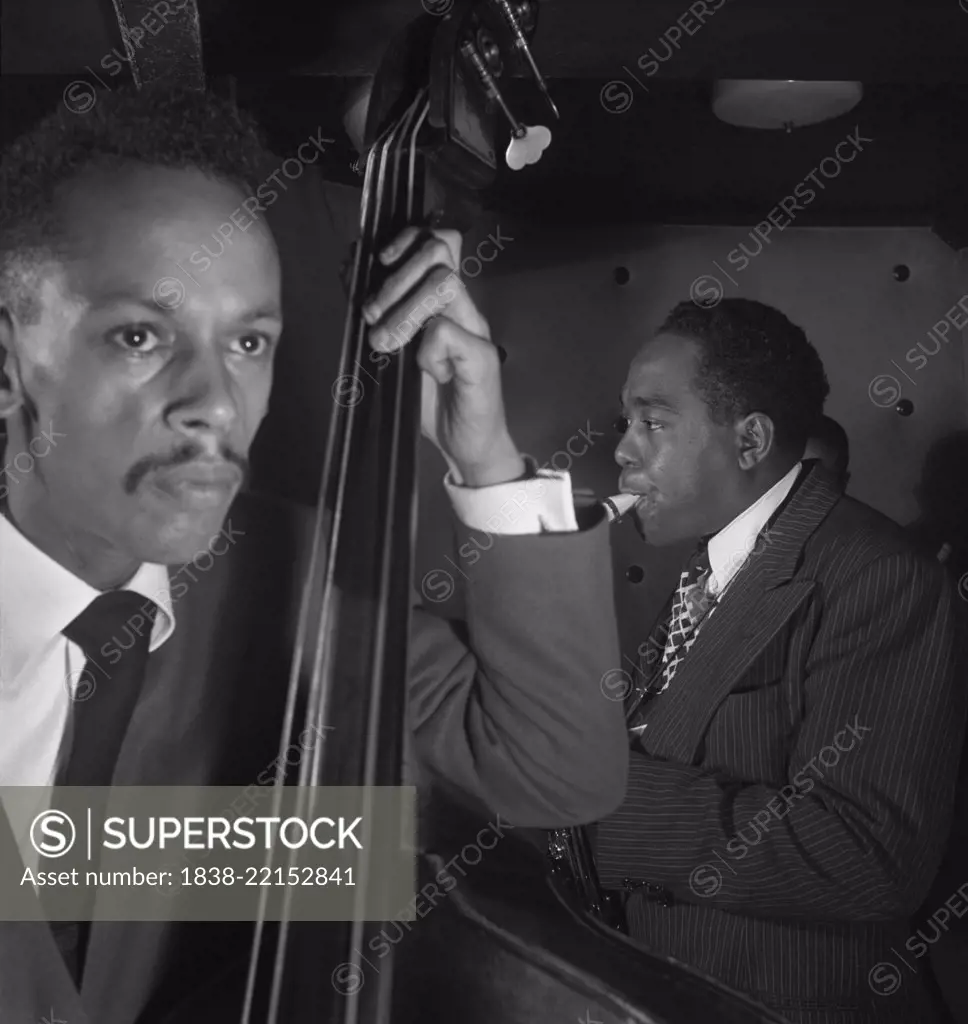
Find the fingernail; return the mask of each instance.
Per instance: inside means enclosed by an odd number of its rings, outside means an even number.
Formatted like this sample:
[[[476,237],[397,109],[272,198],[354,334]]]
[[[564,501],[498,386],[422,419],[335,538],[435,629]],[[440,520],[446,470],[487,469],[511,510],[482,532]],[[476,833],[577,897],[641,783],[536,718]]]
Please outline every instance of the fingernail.
[[[395,246],[389,246],[380,253],[380,259],[382,263],[387,264],[392,262],[396,255],[396,250]]]
[[[399,347],[395,336],[390,331],[382,338],[381,350],[387,353],[392,353]]]
[[[375,323],[377,319],[377,308],[373,305],[365,305],[362,310],[362,314],[365,321],[371,325]]]

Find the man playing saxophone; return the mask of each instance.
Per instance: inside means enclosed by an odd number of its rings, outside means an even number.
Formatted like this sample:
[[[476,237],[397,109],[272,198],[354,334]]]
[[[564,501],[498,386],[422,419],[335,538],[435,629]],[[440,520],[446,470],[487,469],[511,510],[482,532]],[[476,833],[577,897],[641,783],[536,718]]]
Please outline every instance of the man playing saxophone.
[[[661,619],[639,648],[642,666],[625,693],[630,781],[624,803],[594,829],[597,869],[605,889],[623,893],[630,936],[746,992],[798,1024],[874,1024],[937,1019],[920,975],[894,991],[882,984],[885,964],[905,941],[941,860],[950,823],[966,708],[957,601],[939,566],[917,555],[895,523],[849,496],[819,463],[801,459],[810,430],[820,417],[829,388],[822,362],[803,332],[776,309],[745,299],[725,299],[712,309],[681,302],[634,354],[622,392],[625,431],[616,451],[621,491],[632,499],[638,531],[649,544],[696,543]],[[461,289],[461,315],[450,320],[449,305],[432,308],[420,365],[440,384],[452,381],[469,334],[488,338],[486,325]],[[386,311],[406,294],[408,310],[431,298],[443,268],[439,243],[430,241],[391,280],[371,319],[373,346],[399,347]],[[533,507],[520,532],[577,528],[567,473],[548,473],[541,505]],[[479,392],[481,422],[504,416],[497,372]]]

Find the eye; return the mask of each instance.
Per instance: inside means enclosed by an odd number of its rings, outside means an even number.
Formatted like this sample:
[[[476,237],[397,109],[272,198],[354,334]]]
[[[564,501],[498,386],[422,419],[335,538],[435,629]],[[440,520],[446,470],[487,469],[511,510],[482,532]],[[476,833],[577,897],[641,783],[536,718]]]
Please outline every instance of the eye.
[[[613,429],[619,434],[624,435],[629,429],[632,422],[628,416],[622,414],[613,421]],[[650,431],[655,431],[661,429],[663,425],[657,421],[648,418],[644,418],[638,421]]]
[[[110,333],[109,338],[126,350],[128,354],[139,355],[146,355],[152,353],[161,342],[158,334],[153,328],[143,324],[134,324],[125,326]]]
[[[273,342],[267,335],[257,333],[253,333],[234,339],[233,344],[243,355],[252,356],[256,356],[264,355],[271,349]]]

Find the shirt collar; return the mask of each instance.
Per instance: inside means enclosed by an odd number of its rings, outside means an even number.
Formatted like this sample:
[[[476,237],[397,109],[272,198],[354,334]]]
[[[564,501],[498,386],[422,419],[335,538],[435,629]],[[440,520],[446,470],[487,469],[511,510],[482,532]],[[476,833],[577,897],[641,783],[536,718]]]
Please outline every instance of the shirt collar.
[[[48,556],[27,539],[12,523],[0,514],[0,680],[11,681],[63,631],[100,593]],[[158,607],[150,638],[149,651],[157,650],[172,634],[175,627],[167,567],[145,562],[122,589],[130,590],[155,602]]]
[[[799,473],[802,463],[798,462],[789,472],[725,527],[711,538],[708,545],[708,552],[711,571],[709,590],[714,594],[722,592],[745,563],[756,544],[756,540],[763,528],[791,491]]]

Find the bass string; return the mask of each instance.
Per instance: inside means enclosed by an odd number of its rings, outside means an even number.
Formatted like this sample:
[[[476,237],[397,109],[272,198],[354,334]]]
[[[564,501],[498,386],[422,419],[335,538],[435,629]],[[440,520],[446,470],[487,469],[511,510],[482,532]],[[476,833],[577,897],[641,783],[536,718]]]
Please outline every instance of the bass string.
[[[290,745],[310,623],[309,613],[315,597],[323,591],[315,633],[317,640],[304,723],[322,724],[326,702],[327,679],[322,664],[328,625],[332,625],[333,562],[327,553],[336,551],[349,466],[349,443],[356,406],[342,407],[334,402],[316,524],[315,539],[306,581],[290,679],[273,796],[273,815],[278,816],[281,809],[286,751]],[[370,197],[376,192],[378,201],[385,190],[381,187],[374,188],[374,179],[384,180],[388,152],[400,124],[389,127],[370,151],[361,205],[361,238],[355,262],[342,353],[342,366],[351,366],[361,358],[365,334],[359,298],[368,286],[379,222],[379,201],[374,211]],[[265,936],[268,890],[261,890],[241,1020],[243,1024],[251,1023]],[[280,925],[274,960],[268,1024],[277,1024],[284,975],[290,907],[287,899]],[[301,761],[297,802],[302,798],[304,785],[317,786],[322,776],[324,732],[320,727],[312,757]],[[336,476],[337,484],[327,544],[321,544],[327,505],[325,498],[328,482],[333,479],[332,466],[339,437],[345,439]],[[273,850],[267,850],[266,866],[271,869]]]
[[[383,534],[381,540],[380,584],[379,605],[381,621],[385,621],[391,596],[390,568],[394,565],[394,512],[398,491],[406,482],[400,479],[399,462],[405,440],[403,436],[406,422],[413,411],[410,406],[412,388],[407,388],[414,368],[411,349],[403,347],[377,373],[391,377],[393,386],[392,405],[389,421],[389,448],[386,454],[388,486],[383,513]],[[425,90],[421,90],[403,117],[401,133],[406,137],[394,154],[390,217],[391,229],[401,227],[402,206],[406,205],[406,223],[412,223],[416,183],[416,168],[417,138],[429,109]],[[365,785],[374,785],[376,749],[379,742],[377,712],[381,707],[385,683],[384,659],[387,653],[382,644],[372,662],[370,684],[370,714],[368,726]],[[377,640],[382,641],[385,635],[381,628]]]
[[[369,700],[365,740],[362,814],[367,821],[372,818],[374,787],[381,780],[377,778],[381,726],[385,707],[387,632],[391,617],[396,610],[391,606],[392,570],[394,563],[394,513],[398,489],[401,485],[400,472],[401,436],[411,391],[407,388],[411,349],[404,347],[378,369],[378,387],[391,387],[389,415],[386,402],[381,402],[377,409],[376,433],[380,440],[378,464],[386,489],[380,509],[383,529],[380,547],[378,605],[369,684]],[[406,112],[401,125],[402,144],[395,146],[386,230],[380,240],[383,244],[401,228],[400,215],[405,200],[409,223],[414,191],[414,166],[416,137],[421,121],[414,119],[423,97],[419,94]],[[366,897],[374,874],[371,859],[372,844],[366,843],[357,860],[359,879],[354,892],[354,912],[350,930],[350,962],[361,975],[362,950],[368,933],[383,925],[367,922]],[[373,1010],[377,1021],[389,1020],[395,961],[392,948],[380,968]],[[360,1016],[359,995],[355,993],[344,1014],[344,1024],[357,1024]],[[389,446],[384,445],[387,434],[383,427],[389,427]],[[405,154],[409,156],[405,175],[403,166]]]
[[[389,570],[397,561],[394,551],[394,513],[400,493],[413,482],[401,479],[400,460],[407,442],[406,428],[414,414],[414,403],[420,401],[419,380],[413,349],[404,346],[389,363],[385,371],[393,374],[393,399],[389,427],[388,473],[389,483],[384,512],[381,556],[380,609],[384,616],[390,604],[392,583]],[[417,181],[416,155],[418,137],[429,110],[425,89],[421,90],[404,118],[405,144],[398,149],[394,163],[393,209],[391,214],[395,226],[400,228],[402,207],[406,204],[405,223],[413,223]],[[370,695],[372,712],[382,708],[382,695],[386,685],[385,658],[387,651],[381,647],[372,664]],[[369,727],[366,774],[366,784],[375,784],[375,768],[374,759],[379,738],[377,734],[378,722],[371,713]],[[385,639],[381,630],[379,640]],[[411,439],[415,444],[419,435]]]
[[[378,746],[385,685],[386,628],[390,612],[391,569],[394,564],[393,517],[397,490],[401,485],[399,461],[406,419],[412,412],[413,389],[408,387],[407,373],[413,369],[412,350],[404,349],[378,369],[378,387],[389,387],[390,413],[384,401],[375,408],[376,421],[370,425],[379,439],[386,436],[383,427],[389,427],[389,446],[379,446],[377,464],[388,485],[382,504],[383,534],[380,552],[376,644],[373,654],[369,684],[369,703],[364,755],[363,802],[364,819],[372,809],[373,787],[376,783]],[[425,89],[419,93],[402,118],[394,135],[402,137],[400,143],[394,140],[390,189],[386,188],[388,158],[383,158],[377,198],[380,214],[373,219],[380,222],[379,238],[374,237],[369,266],[376,260],[376,242],[384,243],[390,234],[403,226],[400,217],[405,201],[407,223],[412,222],[416,180],[415,168],[418,134],[429,109]],[[358,881],[354,891],[354,913],[350,928],[348,962],[354,970],[361,971],[362,953],[368,927],[365,902],[371,876],[370,847],[367,843],[357,865]],[[343,1017],[344,1024],[356,1024],[360,1011],[358,992],[346,999]],[[385,994],[391,987],[393,962],[392,957],[382,965],[379,982],[380,993]],[[362,344],[356,356],[363,359]],[[361,341],[367,336],[364,325]]]
[[[402,162],[407,153],[406,199],[408,219],[412,217],[415,178],[416,136],[428,110],[424,92],[418,95],[400,121],[393,127],[380,150],[375,188],[367,192],[373,214],[365,240],[366,260],[366,282],[357,281],[353,313],[357,320],[353,356],[354,366],[360,366],[367,351],[367,327],[358,314],[362,293],[369,290],[378,247],[399,216],[402,200]],[[394,486],[398,484],[397,462],[403,418],[408,410],[403,390],[405,363],[402,356],[376,371],[380,377],[392,376],[397,384],[392,394],[390,462],[387,469],[391,493],[384,509],[385,532],[380,576],[384,582],[393,563],[391,510]],[[364,818],[372,798],[377,740],[376,730],[383,686],[382,651],[374,651],[370,684],[370,715],[365,739]],[[358,969],[366,924],[365,899],[371,870],[366,846],[358,866],[358,882],[354,889],[355,909],[350,931],[348,961]],[[336,506],[341,518],[346,508],[345,500],[353,452],[354,428],[359,406],[353,403],[348,410],[340,468],[339,488]],[[270,1022],[275,1022],[281,997],[285,938],[290,916],[286,913],[283,920],[283,941],[278,950]],[[332,631],[336,626],[333,616],[324,624],[330,628],[320,630],[321,649],[317,651],[314,679],[320,678],[321,660],[334,649]],[[328,688],[315,688],[315,699],[307,709],[307,718],[319,724],[324,721]],[[359,1014],[359,1000],[356,994],[346,1000],[344,1018],[345,1024],[354,1024]],[[317,745],[308,781],[313,787],[321,783],[322,759]],[[385,625],[389,597],[384,585],[378,600],[377,621]],[[331,597],[334,586],[332,574],[335,560],[330,558],[326,597]],[[337,527],[331,551],[336,552],[340,534]],[[376,414],[385,413],[385,404],[376,406]],[[421,106],[424,113],[417,119],[416,112]],[[381,977],[381,984],[388,984],[388,977]],[[300,787],[305,778],[301,771]],[[386,975],[389,964],[380,974]],[[378,387],[386,382],[378,379]]]

